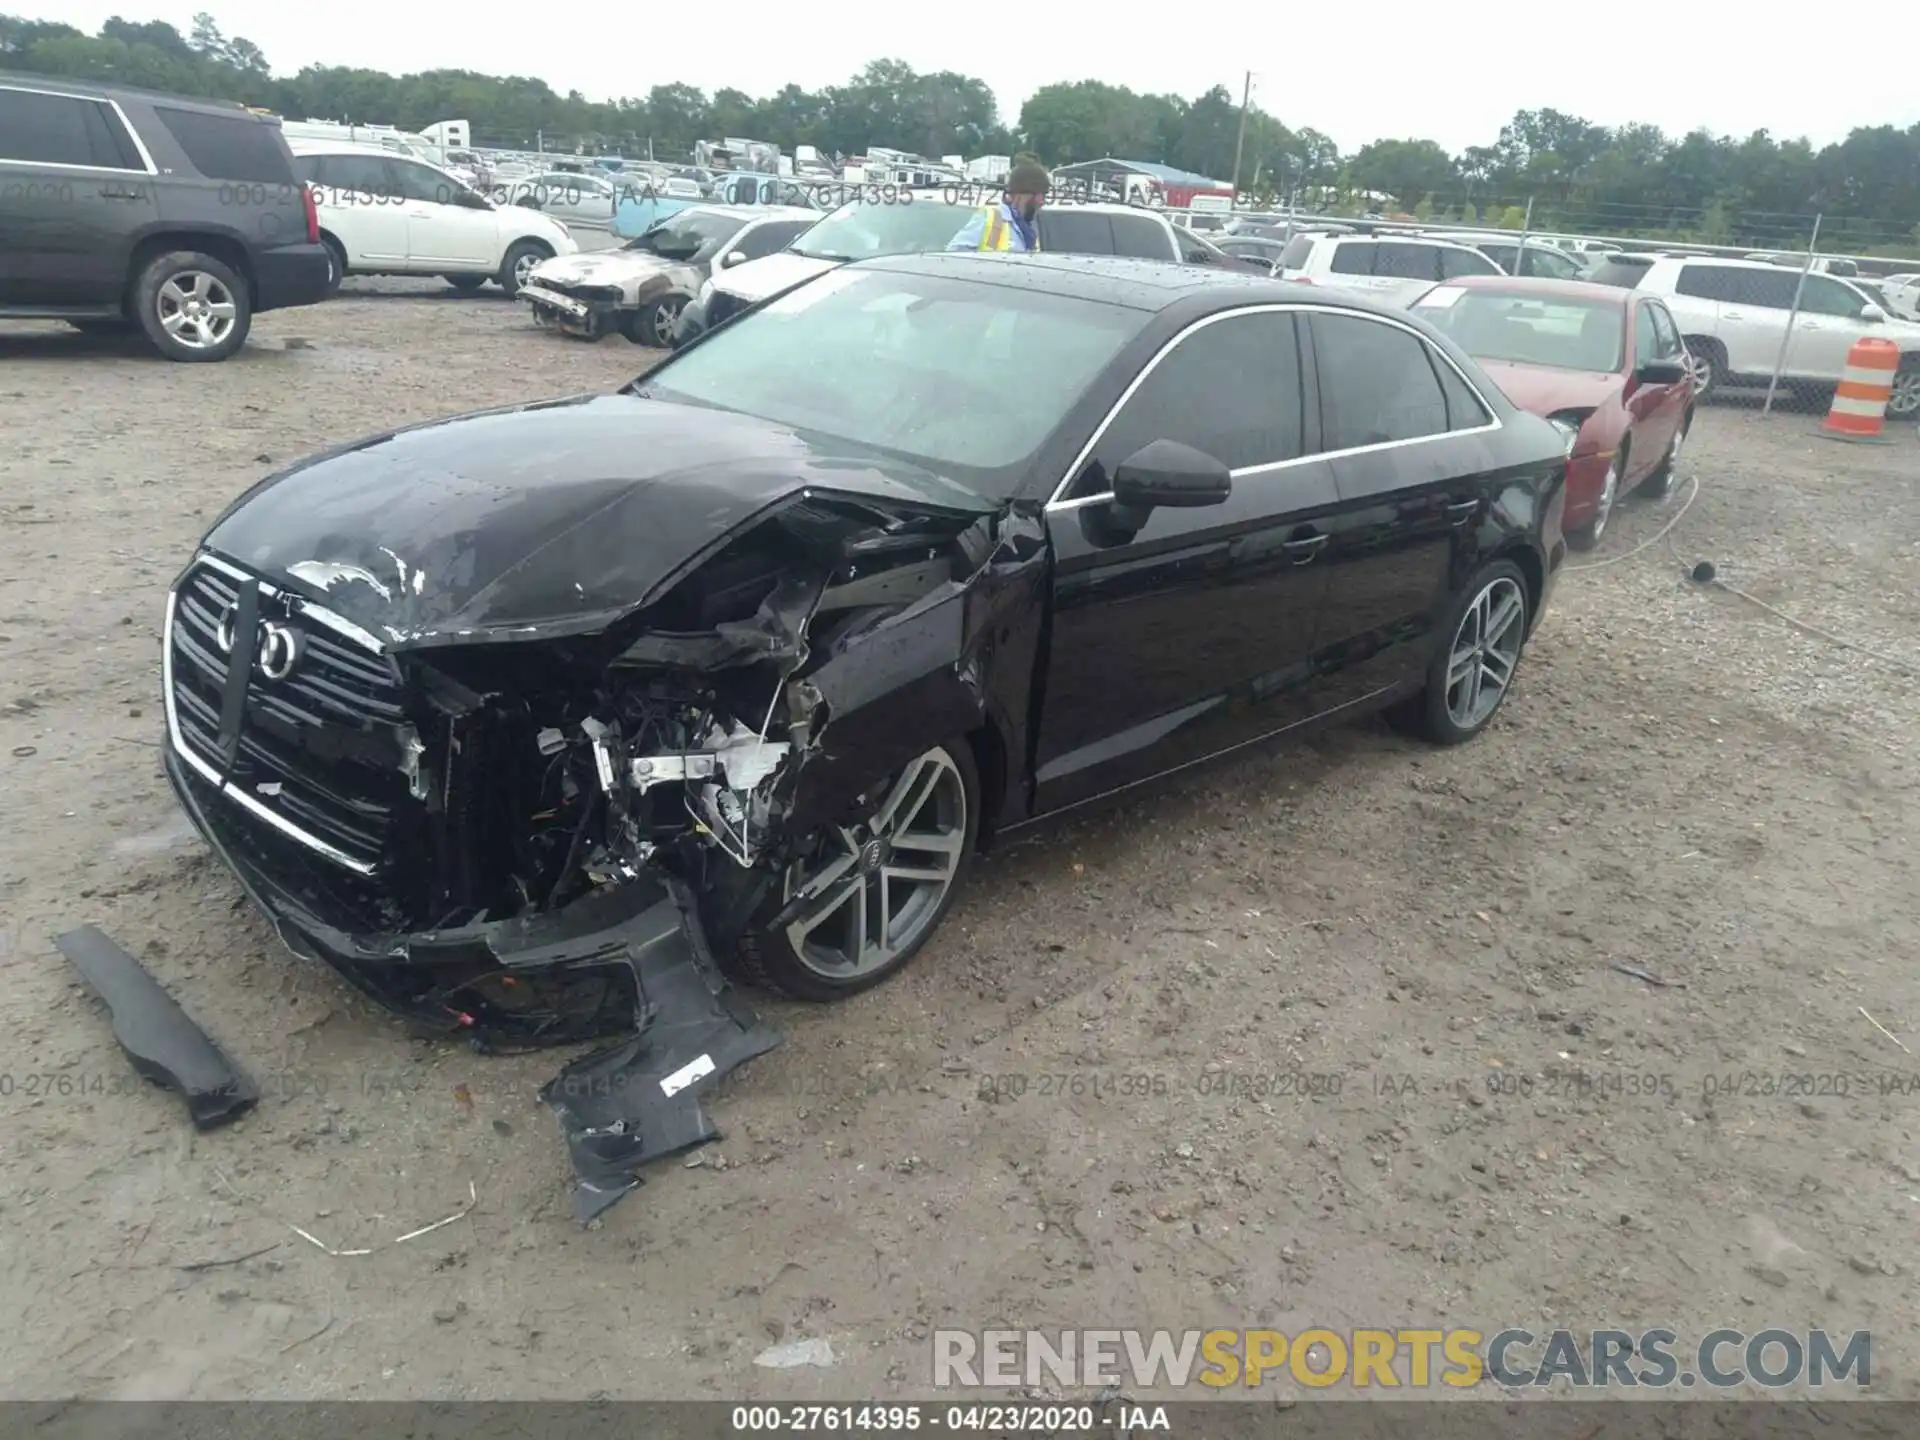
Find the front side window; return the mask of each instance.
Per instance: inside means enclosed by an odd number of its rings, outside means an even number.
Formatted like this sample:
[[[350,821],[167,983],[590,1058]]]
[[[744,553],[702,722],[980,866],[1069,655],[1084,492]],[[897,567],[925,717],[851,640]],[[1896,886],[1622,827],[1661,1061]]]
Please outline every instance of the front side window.
[[[811,222],[800,220],[788,221],[770,221],[753,226],[744,233],[736,237],[730,249],[743,253],[750,259],[761,258],[784,249],[806,230]]]
[[[1496,275],[1502,273],[1501,267],[1479,251],[1466,248],[1435,247],[1441,273],[1440,278],[1449,279],[1467,275]]]
[[[1162,260],[1172,259],[1172,255],[1165,230],[1157,221],[1144,216],[1122,216],[1111,217],[1111,231],[1115,255]],[[1202,263],[1210,263],[1212,256],[1204,255],[1204,246],[1195,245],[1203,254]]]
[[[1644,316],[1651,319],[1656,332],[1656,358],[1665,361],[1682,359],[1685,353],[1683,341],[1676,324],[1664,306],[1653,301],[1645,307]]]
[[[1851,319],[1858,319],[1866,300],[1847,285],[1818,274],[1808,274],[1804,278],[1800,304],[1803,312],[1809,314]]]
[[[1042,250],[1058,253],[1109,255],[1116,253],[1114,227],[1108,216],[1102,213],[1079,211],[1062,207],[1042,212],[1041,225]]]
[[[1318,314],[1312,317],[1315,353],[1321,392],[1325,451],[1336,451],[1442,434],[1450,428],[1446,398],[1424,340],[1394,324],[1359,316]]]
[[[1082,482],[1086,493],[1099,493],[1109,487],[1113,467],[1153,440],[1168,439],[1192,446],[1237,471],[1296,458],[1302,453],[1303,409],[1299,348],[1292,314],[1267,312],[1232,316],[1199,325],[1163,355],[1105,432],[1095,455],[1103,473]]]
[[[1007,499],[1024,484],[1027,465],[1090,385],[1151,317],[1140,311],[1011,287],[876,270],[840,269],[808,282],[674,356],[640,382],[646,395],[759,417],[859,453],[878,452],[907,460],[993,499]]]

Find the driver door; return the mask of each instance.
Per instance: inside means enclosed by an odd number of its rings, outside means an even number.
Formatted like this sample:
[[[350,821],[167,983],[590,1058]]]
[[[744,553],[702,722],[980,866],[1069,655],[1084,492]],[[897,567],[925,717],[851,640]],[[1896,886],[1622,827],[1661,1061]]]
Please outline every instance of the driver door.
[[[1046,511],[1053,556],[1051,634],[1037,744],[1036,812],[1059,809],[1201,759],[1305,720],[1318,710],[1311,663],[1327,575],[1320,559],[1338,498],[1331,466],[1316,457],[1318,420],[1292,312],[1264,308],[1213,317],[1193,325],[1155,360],[1099,432],[1066,492]],[[1232,492],[1222,503],[1196,508],[1154,508],[1134,534],[1116,529],[1110,476],[1134,452],[1161,438],[1193,446],[1232,468]]]
[[[1800,300],[1800,310],[1789,345],[1786,374],[1836,382],[1841,379],[1853,342],[1872,331],[1872,323],[1859,318],[1866,300],[1850,287],[1819,273],[1805,274]]]
[[[441,266],[463,272],[491,271],[502,261],[497,214],[483,199],[432,167],[406,159],[390,158],[388,162],[406,216],[409,269],[434,271]]]

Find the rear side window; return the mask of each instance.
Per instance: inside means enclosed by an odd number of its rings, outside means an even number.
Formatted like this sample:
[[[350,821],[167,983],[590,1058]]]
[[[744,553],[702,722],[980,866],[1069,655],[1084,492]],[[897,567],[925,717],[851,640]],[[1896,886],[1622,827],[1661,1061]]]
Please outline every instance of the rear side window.
[[[0,88],[0,158],[20,162],[112,169],[141,170],[145,168],[119,117],[109,106],[91,99]]]
[[[321,155],[306,162],[311,168],[313,181],[328,190],[345,191],[391,199],[397,195],[397,182],[389,173],[386,162],[382,157],[371,155]]]
[[[1369,241],[1337,242],[1329,268],[1332,273],[1362,275],[1374,274],[1374,259],[1375,243]]]
[[[1609,260],[1601,262],[1585,277],[1588,281],[1624,289],[1635,289],[1649,272],[1650,264],[1637,264]],[[1680,293],[1690,293],[1681,289]]]
[[[1489,424],[1492,418],[1484,406],[1445,358],[1430,347],[1425,347],[1440,382],[1447,409],[1447,429],[1452,430],[1474,429]]]
[[[1689,264],[1681,266],[1674,287],[1676,293],[1692,297],[1731,301],[1736,298],[1736,284],[1742,272],[1719,266]]]
[[[747,234],[737,237],[733,248],[756,260],[784,249],[808,227],[810,222],[802,221],[775,221],[754,226]]]
[[[1440,251],[1437,247],[1406,242],[1383,241],[1377,244],[1372,272],[1375,276],[1402,279],[1439,281],[1442,277],[1440,267]]]
[[[1174,256],[1165,232],[1157,222],[1144,216],[1114,216],[1111,221],[1114,246],[1117,255],[1164,260],[1171,260]]]
[[[1167,439],[1191,445],[1236,470],[1294,459],[1301,455],[1303,406],[1299,351],[1293,315],[1270,312],[1232,316],[1194,329],[1160,360],[1115,418],[1097,449],[1108,482],[1114,467],[1152,440]]]
[[[1323,449],[1335,451],[1442,434],[1449,428],[1447,400],[1424,342],[1410,332],[1384,322],[1353,316],[1313,315],[1311,320],[1322,401]]]
[[[1043,213],[1042,249],[1053,252],[1107,255],[1116,254],[1113,227],[1106,214],[1057,209]]]
[[[289,157],[277,127],[262,120],[156,106],[155,113],[200,174],[213,180],[288,186],[294,181]]]

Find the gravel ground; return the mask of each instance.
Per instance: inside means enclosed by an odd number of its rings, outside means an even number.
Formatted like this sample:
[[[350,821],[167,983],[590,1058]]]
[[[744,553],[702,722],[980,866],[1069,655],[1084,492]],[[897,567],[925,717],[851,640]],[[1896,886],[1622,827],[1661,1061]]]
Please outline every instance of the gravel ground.
[[[0,843],[7,1053],[0,1089],[0,1275],[15,1321],[0,1334],[0,1390],[17,1397],[842,1397],[926,1392],[933,1326],[1473,1325],[1871,1328],[1876,1391],[1919,1398],[1912,1261],[1920,1185],[1920,978],[1915,977],[1920,451],[1909,426],[1885,449],[1826,442],[1811,418],[1704,411],[1672,501],[1629,505],[1604,550],[1564,581],[1499,722],[1475,745],[1436,753],[1367,723],[1213,769],[1119,811],[1061,826],[991,858],[935,943],[896,982],[833,1009],[767,1005],[789,1043],[731,1077],[711,1107],[727,1139],[649,1183],[585,1232],[571,1221],[565,1151],[535,1092],[562,1057],[494,1058],[413,1040],[329,977],[288,958],[186,829],[157,767],[159,625],[165,588],[210,517],[268,467],[328,443],[437,414],[618,383],[649,358],[621,339],[588,346],[532,330],[519,306],[402,282],[355,282],[327,306],[264,316],[243,356],[217,368],[170,365],[53,327],[0,327],[0,410],[13,418],[0,476],[0,744],[10,819]],[[229,1130],[196,1136],[173,1098],[132,1088],[104,1018],[50,945],[52,932],[93,921],[137,953],[267,1092],[258,1110]],[[770,1344],[829,1337],[835,1367],[781,1372],[752,1363]],[[1682,575],[1699,558],[1744,592],[1820,632]],[[388,1242],[465,1204],[471,1215],[402,1247]],[[333,1257],[288,1226],[373,1254]]]

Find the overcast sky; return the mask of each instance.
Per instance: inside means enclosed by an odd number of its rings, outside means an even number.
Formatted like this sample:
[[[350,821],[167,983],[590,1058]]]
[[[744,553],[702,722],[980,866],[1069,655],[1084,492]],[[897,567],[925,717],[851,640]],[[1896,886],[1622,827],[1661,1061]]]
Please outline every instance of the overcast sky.
[[[844,81],[870,58],[900,58],[919,71],[953,69],[989,83],[1010,126],[1028,95],[1050,82],[1086,78],[1190,98],[1219,83],[1239,95],[1245,66],[1255,66],[1255,102],[1289,126],[1318,128],[1348,152],[1376,138],[1433,138],[1452,151],[1491,142],[1516,109],[1552,107],[1607,125],[1646,120],[1677,134],[1699,126],[1741,136],[1760,128],[1825,144],[1857,126],[1920,121],[1920,89],[1892,71],[1808,60],[1749,12],[1700,4],[1621,13],[1619,54],[1605,64],[1609,7],[1492,7],[1438,24],[1433,7],[1392,0],[1368,9],[1363,25],[1343,3],[1185,10],[1159,2],[1115,9],[1054,2],[985,7],[842,0],[818,6],[736,2],[666,8],[619,0],[559,0],[535,10],[353,0],[295,4],[282,0],[205,0],[168,8],[45,1],[17,9],[95,30],[108,15],[168,20],[187,33],[194,10],[207,7],[228,36],[243,35],[261,47],[278,75],[318,62],[402,73],[440,67],[537,76],[562,94],[575,88],[593,100],[642,95],[655,84],[681,80],[709,92],[729,85],[758,97],[793,82],[809,90]]]

